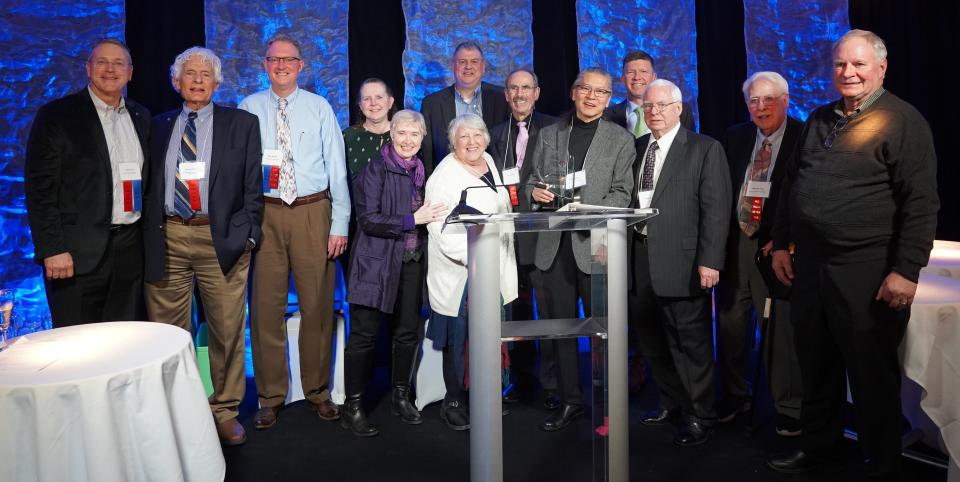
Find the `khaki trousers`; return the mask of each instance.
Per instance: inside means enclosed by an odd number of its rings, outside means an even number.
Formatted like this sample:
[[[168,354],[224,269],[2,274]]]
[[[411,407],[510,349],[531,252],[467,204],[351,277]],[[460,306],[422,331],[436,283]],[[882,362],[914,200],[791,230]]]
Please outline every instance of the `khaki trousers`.
[[[244,327],[247,279],[251,252],[245,252],[227,275],[223,274],[218,263],[209,226],[187,226],[167,221],[166,226],[166,275],[161,281],[145,283],[145,297],[149,319],[178,326],[191,332],[191,314],[194,279],[198,285],[209,332],[209,351],[211,376],[214,392],[208,399],[216,421],[222,422],[236,417],[245,391],[244,354]]]
[[[251,338],[256,386],[261,407],[275,407],[283,404],[288,391],[287,333],[285,319],[289,282],[291,271],[298,296],[301,317],[299,337],[299,348],[301,383],[305,397],[313,403],[319,403],[329,399],[329,384],[331,364],[333,324],[333,299],[335,263],[327,259],[327,247],[331,216],[331,202],[326,199],[320,201],[295,207],[266,203],[262,231],[262,239],[255,259],[251,313]]]

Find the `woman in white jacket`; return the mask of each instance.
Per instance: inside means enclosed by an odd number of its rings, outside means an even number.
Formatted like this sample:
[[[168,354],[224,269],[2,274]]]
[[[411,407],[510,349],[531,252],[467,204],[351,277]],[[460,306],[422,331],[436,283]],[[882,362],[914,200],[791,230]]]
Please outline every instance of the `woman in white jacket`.
[[[427,282],[429,301],[433,312],[426,335],[437,349],[443,349],[443,370],[446,393],[441,410],[441,416],[449,428],[466,431],[470,426],[466,407],[467,393],[464,387],[466,325],[467,235],[464,225],[452,224],[443,229],[443,222],[432,222],[427,227],[429,233]],[[502,213],[512,211],[507,188],[496,186],[503,183],[492,159],[485,151],[490,141],[490,135],[482,119],[475,114],[463,114],[452,120],[447,131],[452,152],[440,162],[426,183],[425,202],[441,203],[451,209],[456,206],[464,188],[479,187],[467,191],[467,204],[485,213]],[[517,275],[512,231],[502,229],[500,249],[500,282],[502,303],[506,304],[517,298]]]

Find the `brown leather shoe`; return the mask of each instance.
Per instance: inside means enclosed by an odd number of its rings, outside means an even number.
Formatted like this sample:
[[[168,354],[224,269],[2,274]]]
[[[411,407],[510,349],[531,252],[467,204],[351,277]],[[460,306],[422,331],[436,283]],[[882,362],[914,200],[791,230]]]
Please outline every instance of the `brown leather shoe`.
[[[328,399],[318,403],[308,400],[310,408],[318,414],[319,418],[326,421],[335,421],[340,419],[339,407],[330,400]]]
[[[255,429],[261,430],[269,428],[275,425],[277,421],[279,413],[283,406],[281,405],[271,407],[261,407],[257,412],[255,416]]]
[[[247,440],[244,428],[242,426],[235,417],[230,419],[216,423],[217,432],[222,445],[227,446],[236,446],[244,444]]]

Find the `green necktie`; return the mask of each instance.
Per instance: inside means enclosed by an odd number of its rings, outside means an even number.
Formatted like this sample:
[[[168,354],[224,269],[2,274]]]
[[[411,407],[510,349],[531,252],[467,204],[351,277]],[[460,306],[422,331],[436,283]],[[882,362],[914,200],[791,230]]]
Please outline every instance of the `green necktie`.
[[[634,128],[633,133],[634,137],[638,138],[644,135],[647,131],[644,120],[643,111],[641,107],[635,107],[634,111],[637,115],[637,121]]]

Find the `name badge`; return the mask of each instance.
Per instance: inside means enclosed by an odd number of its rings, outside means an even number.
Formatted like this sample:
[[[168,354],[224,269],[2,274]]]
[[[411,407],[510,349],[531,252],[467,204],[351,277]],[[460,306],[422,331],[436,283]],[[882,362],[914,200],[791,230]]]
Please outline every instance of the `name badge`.
[[[581,170],[577,171],[571,175],[568,174],[566,177],[566,188],[567,190],[579,188],[586,185],[585,170]]]
[[[128,162],[121,162],[118,167],[118,171],[122,185],[123,199],[123,212],[140,212],[142,209],[142,192],[141,169],[138,163]]]
[[[745,194],[747,197],[751,197],[768,198],[770,194],[771,184],[773,183],[769,182],[753,181],[752,180],[748,182],[747,188]]]
[[[503,171],[503,183],[507,185],[519,184],[520,180],[519,175],[519,169],[515,167]]]
[[[263,192],[268,193],[272,190],[279,188],[279,171],[283,158],[282,151],[278,149],[265,149],[262,158],[262,172]]]
[[[266,149],[263,151],[262,162],[263,165],[280,166],[283,158],[282,151],[278,149]]]
[[[638,200],[639,208],[645,209],[650,207],[652,203],[652,200],[654,192],[652,189],[647,191],[638,191]]]
[[[198,161],[196,162],[180,162],[179,168],[180,178],[187,181],[194,180],[201,180],[205,178],[205,162]]]

